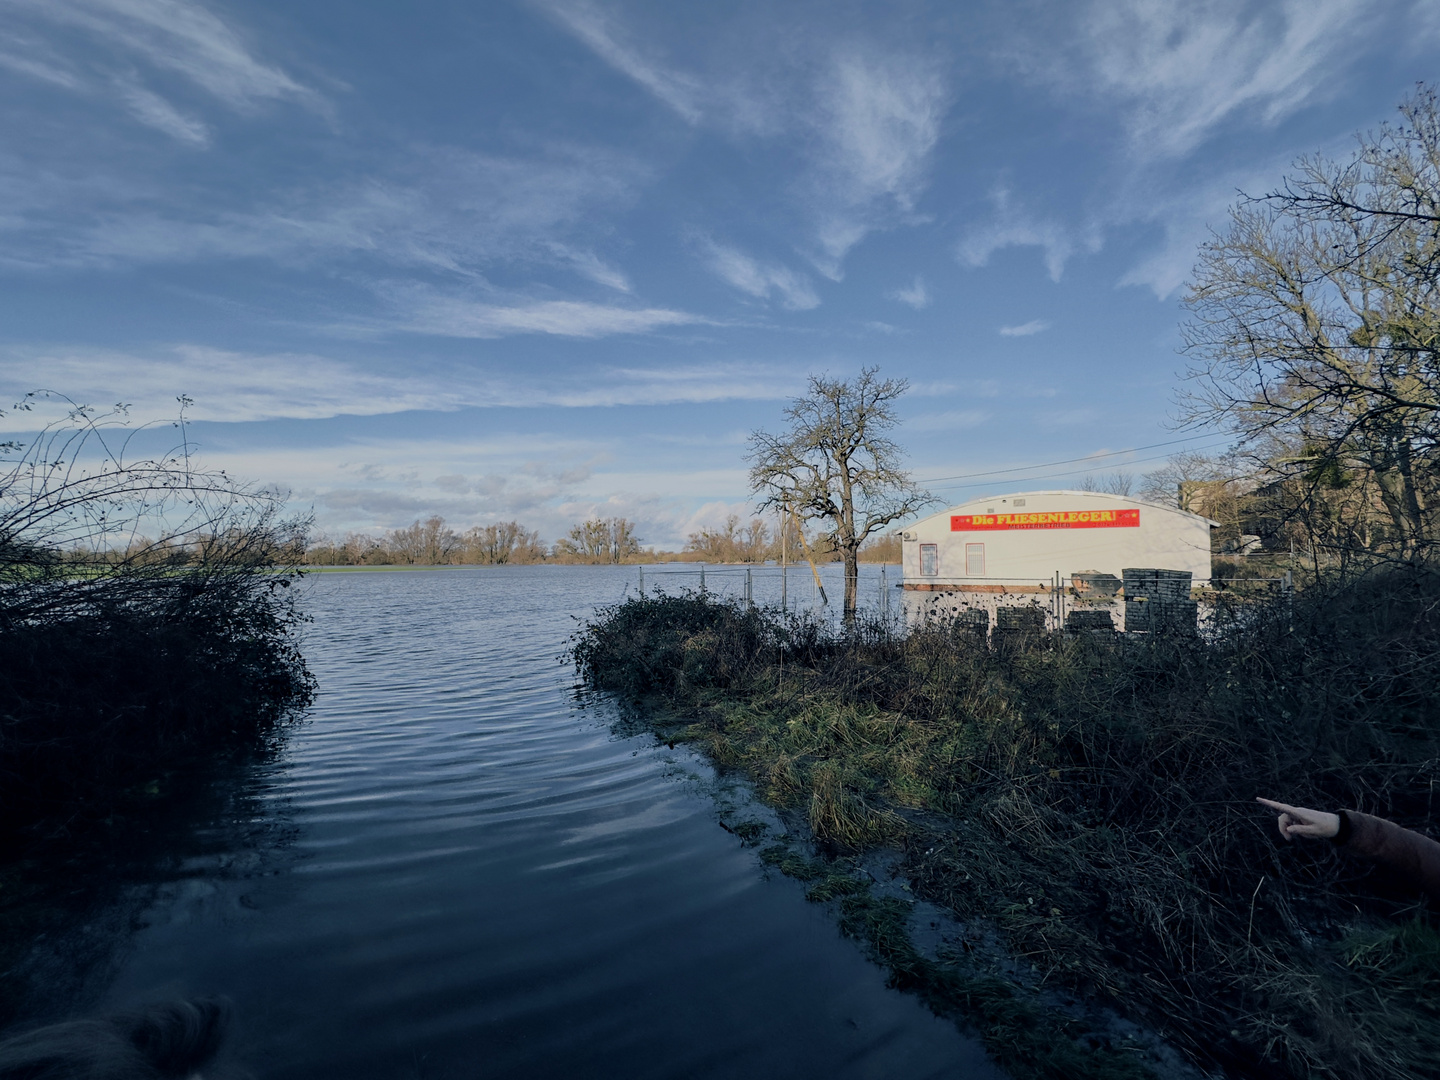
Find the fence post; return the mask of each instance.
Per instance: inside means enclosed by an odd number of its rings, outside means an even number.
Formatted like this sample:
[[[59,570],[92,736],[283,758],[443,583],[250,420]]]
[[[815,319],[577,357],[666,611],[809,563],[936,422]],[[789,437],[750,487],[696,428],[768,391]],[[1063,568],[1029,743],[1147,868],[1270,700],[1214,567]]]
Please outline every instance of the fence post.
[[[643,564],[639,568],[639,594],[643,597],[645,588],[644,581],[644,575]]]
[[[700,566],[700,590],[703,594],[706,588],[705,581],[705,566],[703,561]]]
[[[751,568],[746,567],[745,594],[747,609],[753,608],[753,589],[752,572]]]
[[[788,611],[788,568],[782,560],[782,610]]]

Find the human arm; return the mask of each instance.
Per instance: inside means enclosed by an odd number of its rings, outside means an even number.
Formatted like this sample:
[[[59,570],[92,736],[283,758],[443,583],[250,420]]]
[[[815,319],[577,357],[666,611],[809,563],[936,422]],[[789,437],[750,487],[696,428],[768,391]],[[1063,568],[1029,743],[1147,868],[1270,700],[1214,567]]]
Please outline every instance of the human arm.
[[[1350,854],[1386,864],[1417,884],[1434,900],[1440,903],[1440,842],[1377,817],[1350,810],[1336,814],[1297,807],[1260,798],[1259,802],[1280,812],[1278,824],[1282,836],[1288,841],[1297,836],[1331,839],[1336,846]]]

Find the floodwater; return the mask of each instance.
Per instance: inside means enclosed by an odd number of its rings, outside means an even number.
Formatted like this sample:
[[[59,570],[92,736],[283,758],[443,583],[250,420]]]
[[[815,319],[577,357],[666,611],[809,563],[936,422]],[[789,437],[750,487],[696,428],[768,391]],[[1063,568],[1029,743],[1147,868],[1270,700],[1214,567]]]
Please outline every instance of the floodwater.
[[[305,651],[321,689],[314,708],[276,759],[237,778],[226,806],[153,854],[147,880],[86,919],[85,973],[68,973],[66,1012],[112,1010],[184,994],[225,994],[237,1005],[234,1055],[261,1078],[598,1077],[1000,1077],[976,1043],[896,990],[795,883],[770,872],[718,822],[743,797],[687,750],[615,732],[609,705],[576,706],[572,671],[559,660],[576,622],[637,585],[632,567],[502,567],[315,575],[302,585],[313,618]],[[790,600],[806,602],[809,572],[790,578]],[[776,578],[756,575],[757,601],[779,592]],[[876,569],[867,567],[862,598],[882,596]],[[711,573],[706,587],[736,590],[742,578]],[[646,584],[674,590],[696,581],[651,575]]]

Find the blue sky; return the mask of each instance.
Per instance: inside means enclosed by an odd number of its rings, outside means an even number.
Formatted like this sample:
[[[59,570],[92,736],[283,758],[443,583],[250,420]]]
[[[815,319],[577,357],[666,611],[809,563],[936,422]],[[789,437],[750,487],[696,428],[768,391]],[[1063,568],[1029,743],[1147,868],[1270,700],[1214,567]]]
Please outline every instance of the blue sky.
[[[951,502],[994,488],[1074,486],[1084,472],[1146,471],[1169,447],[1116,457],[1113,451],[1172,440],[1180,293],[1208,225],[1220,225],[1237,189],[1267,191],[1301,153],[1347,154],[1355,132],[1386,120],[1416,81],[1440,78],[1440,5],[1428,2],[1242,2],[758,3],[504,2],[408,5],[157,0],[0,0],[0,398],[45,386],[94,404],[128,401],[135,422],[173,414],[177,394],[194,398],[192,432],[207,462],[289,490],[327,532],[394,527],[436,511],[458,526],[518,518],[551,539],[588,513],[625,514],[661,546],[747,506],[745,435],[772,426],[810,373],[850,374],[866,363],[911,381],[899,437],[922,480],[1100,454],[1090,463],[931,485]]]

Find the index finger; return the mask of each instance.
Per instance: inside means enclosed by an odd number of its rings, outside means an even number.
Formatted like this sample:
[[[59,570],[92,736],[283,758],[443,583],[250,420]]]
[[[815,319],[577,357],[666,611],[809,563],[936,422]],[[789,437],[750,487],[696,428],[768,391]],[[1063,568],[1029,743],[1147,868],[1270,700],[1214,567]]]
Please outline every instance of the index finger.
[[[1256,801],[1271,808],[1279,811],[1293,814],[1297,814],[1302,812],[1299,808],[1286,804],[1260,797],[1256,797]]]

